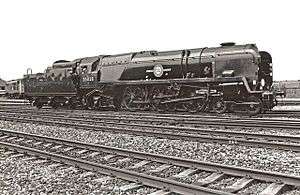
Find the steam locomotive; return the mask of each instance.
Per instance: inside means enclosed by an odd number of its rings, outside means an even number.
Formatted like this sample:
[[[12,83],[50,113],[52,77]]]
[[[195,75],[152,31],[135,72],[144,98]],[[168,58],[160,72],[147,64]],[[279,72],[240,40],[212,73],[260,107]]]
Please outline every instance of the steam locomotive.
[[[24,77],[24,84],[25,96],[32,101],[34,105],[40,108],[44,105],[49,105],[55,108],[61,106],[67,106],[72,108],[81,107],[92,109],[103,109],[110,108],[133,111],[140,110],[175,111],[199,112],[206,111],[219,113],[230,112],[246,112],[252,115],[272,109],[276,104],[275,96],[271,89],[273,81],[272,70],[272,58],[270,54],[264,51],[259,51],[255,44],[236,45],[232,43],[223,43],[220,47],[192,49],[160,52],[156,51],[145,51],[113,55],[103,55],[81,58],[70,61],[61,60],[54,62],[52,66],[47,68],[44,73],[28,74]]]

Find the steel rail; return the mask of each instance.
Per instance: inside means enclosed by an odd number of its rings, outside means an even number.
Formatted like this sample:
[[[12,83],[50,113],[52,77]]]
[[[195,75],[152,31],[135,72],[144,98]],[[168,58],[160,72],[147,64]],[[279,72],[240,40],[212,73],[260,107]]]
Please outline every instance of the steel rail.
[[[294,151],[299,152],[300,150],[300,144],[290,143],[272,142],[264,140],[260,141],[237,138],[216,137],[212,136],[198,135],[185,133],[181,133],[175,134],[171,132],[164,132],[162,128],[159,132],[157,132],[150,130],[142,130],[138,128],[134,129],[134,128],[117,127],[113,126],[102,125],[78,124],[74,124],[74,122],[67,122],[43,120],[31,119],[26,118],[10,117],[6,117],[0,116],[0,120],[6,120],[22,122],[33,122],[41,124],[50,125],[58,125],[62,126],[80,128],[80,129],[98,131],[114,132],[130,134],[136,135],[151,136],[167,139],[182,140],[194,141],[199,142],[209,142],[223,144],[235,144],[248,146],[253,147],[253,146],[258,147],[264,147],[274,149],[278,149],[290,151]]]
[[[10,102],[18,102],[25,103],[29,103],[29,101],[25,99],[0,99],[0,103],[5,102],[3,103]]]
[[[287,184],[287,185],[300,186],[300,176],[296,176],[288,175],[282,173],[262,171],[261,170],[245,168],[226,165],[215,163],[207,162],[176,157],[157,154],[128,150],[119,148],[106,146],[95,144],[81,142],[58,138],[50,137],[39,135],[26,133],[15,131],[0,129],[0,133],[7,135],[21,137],[31,139],[40,140],[61,145],[71,146],[91,150],[100,151],[108,153],[112,153],[117,155],[140,159],[153,161],[162,163],[166,164],[170,164],[187,168],[195,168],[199,170],[213,172],[221,172],[227,175],[239,177],[249,177],[257,180],[269,182],[281,182]]]
[[[28,103],[14,102],[5,102],[7,103],[2,102],[1,104],[0,102],[0,108],[4,108],[19,107],[25,106],[29,107],[31,105]]]
[[[299,117],[300,115],[300,110],[274,110],[274,111],[263,113],[265,114],[258,115],[261,116],[266,116],[270,117],[268,116],[277,117],[281,116],[284,117]]]
[[[84,169],[92,171],[96,171],[102,174],[113,176],[123,179],[128,181],[141,183],[146,186],[149,186],[161,189],[167,189],[172,192],[183,194],[198,194],[213,195],[232,194],[230,193],[224,192],[211,189],[200,186],[190,184],[186,184],[172,180],[153,176],[141,173],[130,171],[96,163],[80,159],[81,158],[74,158],[62,155],[44,151],[15,144],[12,144],[0,141],[0,146],[23,153],[31,155],[38,156],[58,162],[62,162],[69,165],[80,167]]]

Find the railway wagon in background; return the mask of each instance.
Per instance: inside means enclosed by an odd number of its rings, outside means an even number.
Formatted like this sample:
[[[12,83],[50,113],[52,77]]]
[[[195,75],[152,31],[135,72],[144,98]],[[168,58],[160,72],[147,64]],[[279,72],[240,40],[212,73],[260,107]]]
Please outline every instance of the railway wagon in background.
[[[235,112],[247,112],[251,114],[256,114],[273,108],[276,104],[275,97],[271,90],[273,81],[272,70],[272,59],[270,53],[259,51],[255,44],[237,45],[230,43],[224,43],[220,47],[178,50],[161,52],[153,51],[146,51],[112,55],[102,55],[77,59],[73,61],[62,61],[54,63],[52,67],[42,75],[43,79],[37,78],[27,82],[28,95],[32,98],[38,107],[48,104],[57,106],[57,102],[61,105],[82,106],[93,109],[112,107],[119,110],[132,110],[185,111],[195,112],[202,111],[210,111],[220,113],[228,111]]]
[[[284,81],[276,81],[273,86],[275,90],[281,91],[283,92],[285,97],[288,98],[300,98],[300,81],[298,80],[286,80]]]
[[[8,98],[19,99],[24,98],[24,86],[23,79],[14,79],[16,80],[11,80],[6,82],[6,95]]]
[[[6,82],[4,80],[0,79],[0,96],[5,96],[6,92]]]

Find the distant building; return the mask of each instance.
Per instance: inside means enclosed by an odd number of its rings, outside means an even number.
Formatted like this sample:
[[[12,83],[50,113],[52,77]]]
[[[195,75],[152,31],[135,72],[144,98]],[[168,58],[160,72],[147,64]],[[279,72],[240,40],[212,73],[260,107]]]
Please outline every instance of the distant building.
[[[275,89],[285,92],[287,98],[300,98],[300,80],[287,80],[285,81],[275,81],[273,86],[274,86]]]
[[[6,91],[6,82],[0,78],[0,96],[1,96],[5,95]]]

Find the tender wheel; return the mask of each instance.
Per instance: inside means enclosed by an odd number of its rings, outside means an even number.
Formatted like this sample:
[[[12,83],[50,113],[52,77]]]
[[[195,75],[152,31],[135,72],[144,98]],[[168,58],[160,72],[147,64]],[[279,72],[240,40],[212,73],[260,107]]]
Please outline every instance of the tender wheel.
[[[225,113],[227,109],[227,107],[224,101],[222,100],[224,99],[218,99],[212,102],[212,110],[217,113],[220,114]]]
[[[39,109],[41,109],[43,107],[43,103],[40,103],[42,102],[38,99],[37,99],[33,101],[32,105]]]
[[[249,102],[249,107],[248,105],[247,110],[248,114],[252,116],[252,115],[256,115],[260,113],[262,110],[262,103],[260,99],[254,96],[249,96],[251,97],[247,98],[247,102]]]
[[[59,103],[57,102],[55,98],[53,98],[49,104],[53,109],[57,109],[59,107]]]
[[[35,106],[39,109],[40,109],[44,106],[41,104],[39,104]]]
[[[77,101],[76,98],[72,98],[74,97],[70,98],[67,105],[69,109],[76,109],[77,106],[76,105]]]

